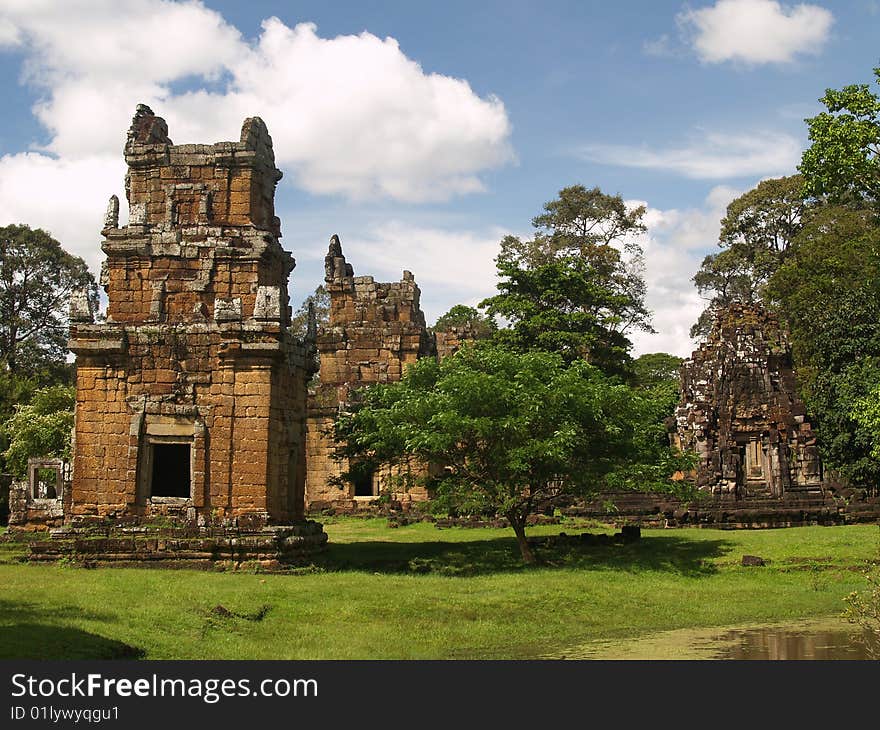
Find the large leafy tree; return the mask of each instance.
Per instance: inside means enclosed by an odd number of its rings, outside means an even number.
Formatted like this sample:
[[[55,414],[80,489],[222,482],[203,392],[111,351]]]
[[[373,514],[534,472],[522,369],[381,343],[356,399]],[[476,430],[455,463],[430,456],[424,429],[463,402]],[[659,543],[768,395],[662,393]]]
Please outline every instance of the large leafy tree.
[[[56,385],[37,390],[29,404],[17,406],[14,414],[0,428],[9,445],[3,455],[10,473],[19,478],[26,477],[27,462],[30,457],[57,457],[69,459],[71,450],[71,435],[74,417],[75,390],[72,386]]]
[[[497,325],[494,319],[483,314],[476,308],[460,304],[456,304],[448,311],[439,317],[433,327],[437,332],[447,331],[453,328],[465,329],[474,334],[478,339],[486,337],[497,331]]]
[[[799,174],[764,181],[729,204],[722,222],[718,244],[722,251],[706,256],[693,279],[699,291],[710,303],[691,330],[691,337],[705,335],[711,327],[713,307],[726,306],[734,301],[755,301],[763,298],[763,288],[771,276],[788,258],[794,241],[815,201],[805,196],[803,179]]]
[[[68,301],[74,289],[87,288],[95,302],[98,298],[96,285],[83,260],[64,251],[60,244],[45,231],[24,225],[11,225],[0,228],[0,362],[13,374],[35,371],[65,363],[66,353]]]
[[[650,313],[646,307],[642,252],[635,239],[645,228],[643,221],[645,207],[629,208],[619,196],[608,195],[597,189],[577,185],[561,189],[558,198],[545,204],[543,213],[533,219],[535,237],[525,240],[512,236],[504,237],[496,263],[499,279],[498,294],[481,302],[490,314],[498,316],[510,323],[510,328],[499,332],[499,340],[520,351],[538,350],[556,352],[568,363],[583,358],[608,373],[625,373],[629,365],[631,344],[626,334],[635,329],[651,332]]]
[[[827,107],[825,111],[807,120],[811,145],[804,153],[799,168],[804,175],[808,192],[814,195],[828,195],[840,201],[853,197],[861,198],[877,204],[880,200],[880,98],[872,92],[867,84],[854,84],[839,90],[828,89],[820,101]],[[880,67],[874,69],[875,80],[880,84]]]
[[[873,212],[862,207],[826,205],[814,211],[794,242],[791,255],[772,276],[766,288],[766,296],[784,315],[789,327],[792,346],[804,398],[809,411],[815,419],[823,460],[858,486],[874,486],[880,479],[880,459],[872,455],[873,439],[870,424],[855,417],[858,407],[880,381],[880,228]]]
[[[426,358],[408,367],[402,382],[368,388],[354,412],[338,418],[336,432],[341,454],[358,463],[409,465],[414,457],[443,468],[439,475],[428,478],[440,504],[463,511],[490,511],[504,516],[513,527],[524,562],[536,561],[524,533],[528,516],[564,495],[585,495],[607,484],[645,488],[675,488],[669,477],[681,464],[674,453],[658,439],[655,404],[643,393],[612,381],[582,359],[567,365],[559,354],[543,352],[516,353],[492,343],[466,347],[440,363]]]
[[[293,315],[291,319],[291,332],[300,337],[304,337],[307,333],[309,322],[309,311],[311,307],[317,326],[325,325],[329,321],[330,305],[330,297],[324,285],[319,285],[312,294],[308,295]]]

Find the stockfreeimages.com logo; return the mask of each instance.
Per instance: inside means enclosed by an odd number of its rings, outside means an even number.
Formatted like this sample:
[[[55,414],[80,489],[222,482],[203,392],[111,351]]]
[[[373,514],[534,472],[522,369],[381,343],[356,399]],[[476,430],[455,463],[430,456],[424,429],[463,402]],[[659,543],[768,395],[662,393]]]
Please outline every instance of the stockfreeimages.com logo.
[[[211,678],[207,679],[191,678],[187,679],[159,677],[155,675],[134,679],[109,677],[94,672],[83,676],[73,673],[61,678],[40,678],[21,673],[12,676],[12,697],[49,699],[56,698],[90,698],[97,697],[109,699],[137,697],[145,698],[160,697],[198,698],[211,705],[224,698],[317,697],[318,683],[314,678],[304,679],[269,678],[253,681],[249,678],[233,679]]]

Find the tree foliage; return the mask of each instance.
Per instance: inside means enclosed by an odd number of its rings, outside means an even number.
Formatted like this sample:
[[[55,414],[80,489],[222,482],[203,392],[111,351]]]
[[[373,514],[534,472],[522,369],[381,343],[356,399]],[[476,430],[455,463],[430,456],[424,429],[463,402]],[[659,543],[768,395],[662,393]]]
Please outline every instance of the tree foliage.
[[[684,361],[683,358],[666,353],[645,353],[633,361],[634,383],[637,387],[650,388],[662,385],[674,384],[678,388],[679,380],[679,370]]]
[[[493,318],[482,314],[478,309],[464,305],[458,304],[453,306],[450,310],[438,318],[433,329],[440,332],[447,331],[453,328],[465,329],[471,332],[478,338],[484,338],[497,331],[497,325]]]
[[[87,288],[93,300],[97,302],[97,287],[83,260],[64,251],[59,243],[42,229],[32,229],[26,225],[12,225],[0,228],[0,360],[11,373],[29,372],[64,363],[66,354],[68,301],[74,289]]]
[[[872,92],[867,84],[854,84],[839,90],[828,89],[820,100],[827,110],[807,120],[811,145],[804,153],[799,167],[805,178],[807,191],[813,195],[828,195],[839,202],[855,196],[877,204],[880,200],[880,98]],[[880,67],[874,69],[875,80],[880,84]]]
[[[705,257],[693,280],[699,291],[711,303],[691,329],[691,337],[706,335],[711,326],[713,308],[728,305],[734,301],[750,302],[763,299],[763,286],[788,257],[794,240],[802,228],[807,214],[814,202],[803,195],[804,181],[800,175],[762,181],[755,188],[731,201],[722,220],[718,245],[723,250]]]
[[[617,487],[674,488],[669,476],[681,465],[671,450],[657,439],[656,406],[646,395],[608,379],[596,368],[579,359],[568,366],[559,354],[542,352],[516,353],[494,344],[467,346],[441,363],[425,358],[410,366],[401,382],[367,389],[358,408],[337,420],[336,434],[341,454],[360,463],[408,465],[413,457],[443,468],[440,474],[427,478],[440,504],[462,511],[491,512],[505,516],[515,531],[524,562],[535,561],[524,534],[528,516],[564,495],[585,495],[612,483]]]
[[[10,444],[3,455],[10,473],[19,478],[26,477],[28,457],[57,457],[69,459],[71,452],[71,433],[73,425],[75,400],[75,390],[72,386],[56,385],[37,390],[29,404],[17,406],[14,414],[0,428]]]
[[[300,306],[294,313],[291,319],[291,332],[300,337],[305,337],[308,329],[309,308],[312,307],[317,325],[319,327],[329,322],[330,306],[330,297],[324,285],[319,285],[314,292],[305,298]]]
[[[873,440],[870,427],[855,417],[857,406],[880,381],[880,228],[872,211],[860,207],[827,205],[816,209],[794,242],[792,254],[770,279],[766,288],[767,299],[784,314],[789,327],[793,352],[806,405],[815,420],[823,459],[827,466],[838,470],[856,486],[874,486],[880,479],[880,461],[872,454]]]
[[[498,339],[509,347],[525,352],[532,350],[556,352],[567,362],[584,358],[607,373],[627,372],[631,344],[626,334],[635,328],[651,332],[650,312],[646,309],[642,251],[633,238],[646,230],[642,220],[646,208],[628,208],[621,197],[604,194],[597,188],[590,189],[577,185],[561,190],[558,198],[545,204],[543,213],[532,220],[536,231],[533,239],[523,240],[514,236],[504,237],[496,263],[499,279],[498,294],[481,303],[491,315],[498,316],[510,323],[510,328],[499,332]]]

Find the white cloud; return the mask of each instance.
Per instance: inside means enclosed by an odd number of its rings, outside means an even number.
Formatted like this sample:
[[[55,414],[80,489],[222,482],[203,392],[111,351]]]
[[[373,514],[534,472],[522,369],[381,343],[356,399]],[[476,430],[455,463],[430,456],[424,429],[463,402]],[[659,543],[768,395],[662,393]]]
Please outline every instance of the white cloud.
[[[653,324],[657,334],[634,332],[630,334],[636,355],[654,352],[666,352],[688,358],[695,346],[689,335],[689,330],[707,303],[697,293],[692,280],[704,256],[714,248],[718,240],[721,220],[729,203],[743,192],[726,186],[716,186],[709,192],[702,207],[684,210],[648,208],[645,219],[648,229],[641,242],[645,252],[647,295],[647,305],[653,312]]]
[[[7,20],[0,18],[0,48],[15,46],[21,41],[17,27]]]
[[[33,112],[51,136],[44,150],[0,158],[0,224],[23,221],[53,230],[67,248],[95,261],[95,244],[106,199],[122,187],[121,151],[136,103],[145,102],[168,121],[170,137],[177,143],[237,140],[243,119],[256,114],[264,118],[273,137],[278,165],[299,187],[313,193],[414,202],[445,199],[482,190],[481,172],[511,161],[510,125],[503,103],[493,96],[479,97],[464,80],[427,72],[402,52],[394,38],[381,39],[368,33],[323,39],[311,23],[288,27],[275,17],[264,21],[258,38],[248,41],[218,13],[195,1],[141,0],[67,0],[62,13],[51,0],[5,0],[0,9],[0,43],[18,43],[26,56],[24,78],[43,95]]]
[[[356,275],[372,275],[379,281],[398,281],[404,269],[411,271],[422,292],[422,308],[429,324],[457,303],[475,306],[483,299],[496,293],[497,278],[494,259],[499,252],[501,239],[510,231],[497,227],[481,231],[437,229],[399,221],[392,221],[371,228],[363,235],[341,237],[343,250]]]
[[[746,133],[703,132],[683,146],[664,149],[653,149],[623,145],[586,144],[575,150],[576,154],[586,160],[598,163],[668,171],[697,179],[718,179],[783,174],[792,174],[801,158],[802,146],[798,139],[788,134],[758,130]]]
[[[785,5],[775,0],[718,0],[714,5],[697,9],[688,9],[679,14],[678,21],[700,59],[707,63],[719,63],[729,61],[751,64],[790,63],[798,54],[818,54],[828,37],[835,18],[830,11],[817,5],[802,3],[795,5]]]
[[[0,225],[24,223],[47,230],[71,253],[82,257],[94,272],[98,271],[103,255],[99,246],[104,214],[109,197],[114,193],[124,200],[122,188],[125,165],[121,157],[89,157],[72,161],[56,159],[39,153],[23,153],[0,158]],[[123,218],[128,211],[122,210]]]

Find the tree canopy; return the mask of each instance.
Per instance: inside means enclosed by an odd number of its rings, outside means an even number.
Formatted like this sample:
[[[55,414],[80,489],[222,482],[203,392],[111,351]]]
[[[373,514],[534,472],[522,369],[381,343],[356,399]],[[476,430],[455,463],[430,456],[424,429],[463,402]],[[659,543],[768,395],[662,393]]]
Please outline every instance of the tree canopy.
[[[795,240],[791,256],[772,276],[766,288],[767,299],[782,312],[788,325],[804,401],[815,420],[823,459],[827,466],[838,470],[856,486],[875,485],[880,478],[880,461],[871,454],[873,443],[870,427],[852,416],[858,404],[880,381],[880,228],[872,211],[860,207],[827,205],[815,210]]]
[[[821,100],[827,110],[807,120],[811,145],[804,153],[799,168],[805,177],[806,189],[811,195],[828,195],[838,201],[855,196],[876,204],[880,203],[880,98],[872,92],[867,84],[853,84],[839,90],[827,89]],[[880,84],[880,67],[874,69],[875,80]]]
[[[706,256],[693,280],[698,290],[710,303],[691,330],[691,337],[705,335],[711,327],[711,310],[715,307],[728,305],[734,301],[750,302],[763,299],[763,288],[771,276],[788,259],[793,241],[803,226],[806,215],[814,201],[805,197],[803,178],[799,175],[761,181],[755,188],[736,198],[728,205],[725,216],[722,220],[718,246],[723,250]]]
[[[535,561],[524,534],[528,516],[561,496],[590,494],[605,485],[672,489],[675,485],[668,477],[682,465],[680,459],[659,438],[655,404],[644,394],[609,379],[582,359],[567,365],[559,354],[544,352],[517,353],[491,343],[474,346],[468,346],[439,363],[429,357],[409,366],[401,382],[367,388],[360,404],[337,421],[336,435],[341,454],[358,463],[408,464],[413,456],[443,469],[427,478],[439,504],[466,511],[489,511],[505,516],[515,531],[524,562]]]
[[[626,335],[633,329],[653,332],[645,299],[642,252],[634,238],[645,230],[643,222],[645,207],[628,208],[620,196],[607,195],[598,189],[576,185],[560,190],[558,198],[545,204],[543,213],[532,219],[536,232],[532,239],[524,240],[514,236],[504,237],[496,263],[499,279],[498,294],[481,302],[490,315],[498,316],[510,323],[510,328],[499,332],[498,339],[508,346],[523,352],[533,350],[556,352],[567,362],[586,359],[607,373],[627,373],[631,343]]]
[[[497,325],[492,318],[480,313],[478,309],[457,303],[449,311],[439,317],[433,327],[435,331],[447,331],[453,328],[466,329],[473,333],[478,338],[486,337],[497,331]]]
[[[69,459],[71,450],[71,435],[74,417],[75,390],[72,386],[56,385],[37,390],[29,404],[16,406],[14,415],[4,423],[0,427],[9,444],[3,455],[10,473],[19,478],[26,477],[28,457],[57,457]]]
[[[42,229],[32,229],[26,225],[11,225],[0,228],[0,360],[11,373],[30,372],[65,362],[66,352],[68,304],[72,291],[87,287],[93,300],[97,302],[97,287],[83,260],[64,251],[58,242]]]

